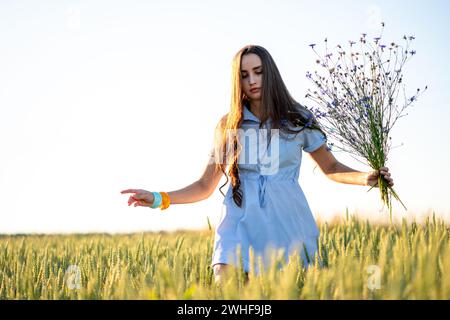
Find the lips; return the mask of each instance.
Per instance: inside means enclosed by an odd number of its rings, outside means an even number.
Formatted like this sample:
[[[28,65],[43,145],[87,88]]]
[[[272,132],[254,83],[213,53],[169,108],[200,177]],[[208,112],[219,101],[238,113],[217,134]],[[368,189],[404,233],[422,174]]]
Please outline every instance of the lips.
[[[254,92],[258,92],[256,91],[260,90],[260,88],[254,88],[249,91],[253,93]]]

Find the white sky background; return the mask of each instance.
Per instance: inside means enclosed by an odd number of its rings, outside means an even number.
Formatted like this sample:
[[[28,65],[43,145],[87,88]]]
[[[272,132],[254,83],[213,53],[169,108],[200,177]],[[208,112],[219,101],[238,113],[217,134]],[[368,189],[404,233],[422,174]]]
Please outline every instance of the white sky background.
[[[408,116],[399,119],[393,131],[393,145],[404,145],[391,150],[387,164],[394,178],[395,188],[408,210],[394,201],[395,217],[419,217],[432,211],[450,221],[449,120],[449,80],[448,43],[450,26],[446,15],[450,7],[446,1],[246,1],[1,1],[0,9],[0,233],[44,232],[121,232],[207,228],[207,216],[214,225],[220,217],[223,197],[218,189],[209,199],[198,203],[173,205],[166,211],[127,206],[128,195],[119,194],[122,189],[137,188],[153,191],[172,191],[183,188],[198,179],[206,166],[215,126],[222,115],[228,112],[230,99],[231,60],[235,53],[246,44],[260,44],[271,53],[289,90],[297,101],[308,103],[304,98],[309,85],[305,72],[315,70],[315,57],[308,44],[317,42],[317,49],[323,48],[323,39],[327,37],[330,45],[347,44],[350,39],[357,41],[363,31],[370,37],[378,36],[379,22],[386,22],[384,37],[387,41],[400,41],[403,34],[416,36],[413,46],[418,52],[406,66],[406,82],[411,93],[428,83],[430,89],[408,110]],[[366,215],[373,221],[389,216],[387,212],[377,212],[381,207],[378,188],[367,193],[367,187],[339,184],[327,179],[314,165],[308,154],[304,152],[299,181],[316,219],[329,220],[335,215],[344,216],[347,206],[350,212]],[[355,169],[364,171],[371,170],[342,152],[334,152],[336,159]]]

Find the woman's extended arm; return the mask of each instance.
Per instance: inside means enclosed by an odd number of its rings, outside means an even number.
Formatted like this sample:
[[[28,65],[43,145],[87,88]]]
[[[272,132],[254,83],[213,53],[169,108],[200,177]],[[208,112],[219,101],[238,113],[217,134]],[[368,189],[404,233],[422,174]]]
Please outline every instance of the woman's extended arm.
[[[208,163],[201,177],[193,183],[181,189],[167,192],[169,196],[171,204],[181,204],[197,202],[208,198],[214,191],[224,173],[221,170],[215,171],[215,163],[214,158],[209,158]],[[134,203],[134,206],[152,206],[154,199],[152,192],[141,189],[128,189],[121,191],[122,194],[129,193],[135,193],[129,197],[128,202],[129,207]],[[219,122],[218,126],[223,123],[225,117]],[[163,190],[155,190],[159,192]]]
[[[171,200],[171,204],[176,204],[193,203],[206,199],[211,195],[201,182],[202,181],[198,180],[184,188],[178,190],[167,192]]]
[[[180,204],[197,202],[208,198],[213,193],[224,173],[220,170],[216,171],[214,158],[209,158],[206,168],[202,175],[198,180],[184,188],[178,190],[167,192],[169,196],[171,204]],[[129,197],[128,204],[130,207],[134,202],[134,206],[152,206],[154,199],[152,192],[141,189],[127,189],[121,191],[122,194],[129,193],[135,193]]]
[[[319,166],[324,174],[330,179],[336,182],[347,184],[350,184],[366,186],[377,186],[378,175],[382,174],[392,187],[394,184],[387,167],[383,167],[378,170],[367,172],[363,172],[355,170],[339,162],[327,148],[326,144],[324,144],[319,148],[309,154]]]
[[[340,183],[367,186],[367,172],[361,172],[353,169],[339,162],[337,162],[335,166],[333,171],[326,175],[328,178],[336,182]]]
[[[167,192],[170,198],[170,203],[175,204],[194,203],[208,198],[214,191],[223,174],[223,171],[214,172],[215,163],[208,163],[208,164],[201,178],[193,183],[181,189],[173,191]],[[128,204],[130,207],[134,202],[134,206],[150,206],[153,204],[154,198],[152,193],[146,190],[140,189],[128,189],[121,191],[122,194],[129,193],[135,193],[129,197]]]

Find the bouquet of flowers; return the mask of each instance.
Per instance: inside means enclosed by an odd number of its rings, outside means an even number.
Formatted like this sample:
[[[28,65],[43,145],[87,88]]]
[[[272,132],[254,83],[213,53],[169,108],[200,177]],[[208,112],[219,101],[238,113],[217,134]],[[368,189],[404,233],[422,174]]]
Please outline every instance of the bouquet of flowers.
[[[307,72],[306,76],[314,85],[314,90],[308,89],[306,97],[314,103],[316,107],[308,108],[315,116],[321,125],[336,142],[328,144],[348,153],[357,160],[354,155],[363,158],[373,169],[378,170],[386,165],[391,144],[390,132],[397,119],[404,116],[404,110],[415,101],[427,88],[417,90],[414,95],[406,95],[402,70],[405,63],[417,52],[409,47],[415,36],[403,36],[404,45],[393,42],[386,44],[382,43],[382,35],[385,24],[382,22],[380,35],[370,40],[364,32],[359,39],[359,49],[356,48],[356,42],[350,40],[348,52],[340,45],[335,46],[335,52],[329,52],[327,39],[325,39],[325,53],[322,57],[315,49],[316,44],[309,45],[317,56],[316,64],[321,67],[321,72]],[[371,187],[368,192],[375,186],[379,187],[382,201],[389,209],[392,220],[392,195],[407,209],[397,194],[382,175],[378,176],[378,184]],[[401,86],[403,90],[404,99],[401,103],[397,102]]]

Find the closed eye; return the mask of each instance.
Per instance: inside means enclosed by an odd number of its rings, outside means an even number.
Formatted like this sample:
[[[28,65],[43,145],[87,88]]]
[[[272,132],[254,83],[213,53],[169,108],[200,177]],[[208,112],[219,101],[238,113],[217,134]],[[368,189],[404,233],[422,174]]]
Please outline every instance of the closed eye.
[[[243,75],[242,74],[242,78],[246,78],[247,76],[247,74]],[[262,72],[256,72],[256,74],[261,74],[264,72],[260,71]]]

